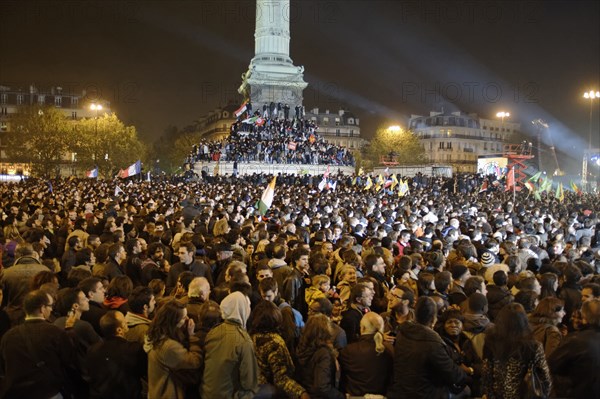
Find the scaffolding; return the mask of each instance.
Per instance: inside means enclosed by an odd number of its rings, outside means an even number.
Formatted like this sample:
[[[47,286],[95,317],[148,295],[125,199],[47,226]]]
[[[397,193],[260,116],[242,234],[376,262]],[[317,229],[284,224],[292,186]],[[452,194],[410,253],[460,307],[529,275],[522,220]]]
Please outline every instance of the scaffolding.
[[[505,144],[503,148],[503,155],[507,160],[507,168],[509,171],[514,167],[515,185],[518,187],[523,186],[527,176],[524,171],[527,167],[525,162],[535,157],[532,154],[532,144],[524,142],[520,144]]]

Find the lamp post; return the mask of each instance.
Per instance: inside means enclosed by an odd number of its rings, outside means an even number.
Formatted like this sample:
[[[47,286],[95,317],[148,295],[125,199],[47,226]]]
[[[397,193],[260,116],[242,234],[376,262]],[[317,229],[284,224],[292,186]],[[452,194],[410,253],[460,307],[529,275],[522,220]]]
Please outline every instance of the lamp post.
[[[504,118],[506,118],[510,117],[510,113],[508,112],[501,111],[496,114],[496,117],[501,118],[501,122],[503,126],[504,120]]]
[[[583,96],[585,99],[589,99],[590,104],[589,123],[589,134],[588,149],[591,150],[592,148],[592,135],[593,113],[593,103],[594,99],[600,98],[600,92],[591,90],[589,92],[585,92]]]
[[[102,104],[92,103],[90,106],[90,110],[95,111],[96,114],[95,119],[95,137],[97,141],[98,139],[98,121],[99,113],[103,108]],[[93,159],[97,162],[96,149],[94,149]]]

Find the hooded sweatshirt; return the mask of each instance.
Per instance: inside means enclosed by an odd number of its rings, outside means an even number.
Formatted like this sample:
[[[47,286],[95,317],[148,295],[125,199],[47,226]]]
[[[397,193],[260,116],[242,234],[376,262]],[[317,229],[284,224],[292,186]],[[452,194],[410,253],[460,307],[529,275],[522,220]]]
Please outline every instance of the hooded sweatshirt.
[[[248,297],[240,292],[233,292],[223,299],[220,305],[223,320],[233,320],[241,324],[244,329],[246,328],[246,323],[250,314],[250,301]]]

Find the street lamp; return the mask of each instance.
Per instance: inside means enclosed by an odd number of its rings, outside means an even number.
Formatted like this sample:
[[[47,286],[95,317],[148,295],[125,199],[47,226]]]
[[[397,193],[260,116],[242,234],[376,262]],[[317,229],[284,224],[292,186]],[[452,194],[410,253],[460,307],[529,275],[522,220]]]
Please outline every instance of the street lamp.
[[[393,126],[389,126],[388,129],[391,132],[399,132],[401,129],[401,127],[397,125],[391,125]]]
[[[90,110],[95,111],[96,115],[95,120],[95,137],[97,141],[98,139],[98,120],[99,112],[102,111],[103,107],[101,104],[93,103],[90,106]],[[96,162],[97,159],[95,151],[94,152],[93,157]]]
[[[589,125],[589,136],[588,149],[591,150],[592,148],[592,127],[593,117],[592,119],[593,111],[593,103],[594,99],[599,98],[600,98],[600,92],[591,90],[589,92],[585,92],[583,96],[584,98],[589,99],[590,103]]]
[[[496,114],[496,117],[501,118],[502,125],[504,122],[504,118],[506,118],[510,117],[510,113],[508,112],[501,111]]]

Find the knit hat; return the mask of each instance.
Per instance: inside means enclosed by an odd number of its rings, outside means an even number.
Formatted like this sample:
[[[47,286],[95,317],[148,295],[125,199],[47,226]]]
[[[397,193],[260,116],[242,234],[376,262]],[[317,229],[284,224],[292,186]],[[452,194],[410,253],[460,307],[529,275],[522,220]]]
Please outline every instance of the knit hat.
[[[481,257],[481,262],[482,266],[486,268],[489,267],[495,263],[495,257],[489,252],[484,252]]]
[[[457,280],[461,278],[468,271],[468,267],[461,264],[459,264],[452,267],[452,276],[454,280]]]

